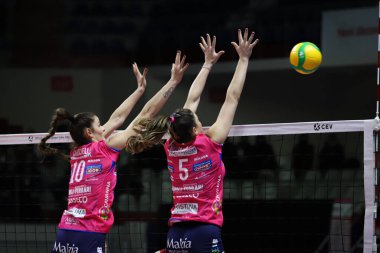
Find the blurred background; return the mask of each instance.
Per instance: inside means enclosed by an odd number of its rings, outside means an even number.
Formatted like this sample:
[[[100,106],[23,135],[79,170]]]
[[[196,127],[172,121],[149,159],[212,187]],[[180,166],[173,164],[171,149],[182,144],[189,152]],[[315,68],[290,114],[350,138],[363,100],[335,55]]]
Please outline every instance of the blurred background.
[[[244,89],[234,121],[234,125],[303,122],[373,119],[376,115],[376,94],[378,47],[378,2],[371,0],[343,0],[320,1],[238,0],[226,3],[214,0],[173,1],[163,0],[0,0],[0,133],[43,133],[48,130],[51,115],[56,107],[66,107],[71,113],[94,111],[104,123],[117,106],[137,88],[131,65],[134,61],[149,69],[147,90],[126,121],[125,127],[153,94],[169,80],[171,65],[178,49],[185,53],[190,66],[184,78],[161,113],[170,114],[175,108],[183,106],[189,87],[203,64],[203,53],[199,47],[200,37],[208,33],[217,37],[217,49],[226,51],[210,73],[197,114],[205,127],[211,125],[215,120],[224,99],[226,89],[232,77],[238,58],[230,42],[237,40],[237,29],[246,27],[255,32],[260,41],[253,51]],[[226,165],[224,241],[228,252],[362,252],[363,240],[364,202],[363,170],[363,133],[306,134],[230,137],[223,147],[223,159]],[[70,170],[68,164],[53,157],[40,157],[34,145],[2,145],[0,149],[0,251],[8,253],[49,252],[54,241],[56,226],[67,203],[67,186]],[[116,218],[114,227],[107,239],[112,252],[153,252],[165,246],[166,223],[171,203],[170,181],[162,148],[158,146],[137,156],[122,153],[118,166],[118,183],[115,193],[114,211]],[[323,61],[319,69],[311,75],[301,75],[291,68],[288,55],[294,45],[304,41],[312,42],[322,50]],[[69,145],[61,142],[57,147],[69,151]],[[241,231],[245,225],[249,232]]]
[[[104,122],[116,106],[136,88],[131,66],[133,62],[149,68],[147,92],[134,113],[169,79],[171,66],[177,49],[181,50],[187,57],[190,67],[182,83],[162,112],[169,113],[175,108],[182,106],[188,89],[203,63],[203,54],[199,47],[200,37],[207,33],[217,36],[217,49],[226,51],[210,75],[199,110],[199,115],[205,125],[211,124],[216,117],[237,61],[237,55],[230,42],[237,39],[237,29],[246,27],[255,32],[260,41],[253,53],[244,91],[235,120],[236,124],[364,119],[375,117],[378,13],[376,1],[364,0],[305,1],[243,0],[224,3],[214,0],[205,1],[129,0],[60,0],[54,1],[0,0],[0,86],[0,133],[15,132],[46,131],[52,110],[59,106],[67,107],[71,112],[94,111]],[[301,75],[291,69],[288,57],[293,45],[306,40],[317,45],[322,51],[323,61],[319,70],[311,75]]]

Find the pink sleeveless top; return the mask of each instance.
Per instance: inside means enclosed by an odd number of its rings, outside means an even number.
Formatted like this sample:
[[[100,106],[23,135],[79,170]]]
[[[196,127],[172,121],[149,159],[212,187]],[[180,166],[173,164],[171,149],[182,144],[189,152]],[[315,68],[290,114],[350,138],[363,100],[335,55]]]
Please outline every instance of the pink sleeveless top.
[[[114,221],[113,213],[111,209],[114,198],[114,190],[116,183],[117,176],[116,171],[116,162],[121,152],[108,146],[104,140],[97,142],[92,142],[74,149],[70,152],[71,162],[71,172],[68,196],[68,206],[62,215],[61,220],[58,226],[61,229],[66,229],[104,233],[108,233]]]
[[[175,143],[172,139],[168,139],[165,144],[165,149],[172,186],[173,200],[174,204],[171,210],[171,217],[169,220],[169,226],[176,222],[189,221],[195,221],[208,223],[217,225],[221,227],[223,223],[222,205],[223,193],[223,181],[225,174],[225,168],[222,159],[222,145],[213,141],[207,136],[199,133],[193,142],[183,144]]]

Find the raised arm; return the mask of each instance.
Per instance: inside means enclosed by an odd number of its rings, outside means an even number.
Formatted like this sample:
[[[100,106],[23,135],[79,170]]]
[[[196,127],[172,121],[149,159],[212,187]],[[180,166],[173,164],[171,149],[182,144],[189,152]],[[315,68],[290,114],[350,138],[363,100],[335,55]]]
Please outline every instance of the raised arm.
[[[132,68],[133,66],[133,72],[136,78],[137,82],[137,87],[135,91],[113,112],[109,119],[104,125],[105,131],[103,135],[106,139],[111,135],[113,131],[119,128],[124,122],[139,99],[140,99],[144,92],[146,87],[146,80],[147,68],[144,67],[143,74],[141,74],[136,63],[133,63]]]
[[[175,61],[172,65],[171,73],[171,77],[169,81],[147,102],[141,111],[125,130],[119,132],[111,137],[108,141],[108,145],[118,149],[122,149],[126,146],[126,142],[129,138],[137,133],[134,128],[136,122],[143,118],[152,118],[158,113],[168,100],[174,90],[177,86],[182,80],[184,73],[187,69],[189,65],[188,63],[185,63],[186,56],[181,57],[181,52],[177,50]]]
[[[243,37],[240,28],[238,31],[238,44],[232,41],[232,44],[237,52],[239,56],[239,60],[236,67],[235,72],[227,90],[226,97],[218,116],[216,122],[208,129],[207,135],[217,143],[223,143],[227,137],[231,127],[240,97],[245,81],[250,56],[251,56],[253,47],[258,43],[258,39],[253,41],[254,37],[254,31],[248,38],[248,30],[246,27]]]
[[[205,61],[200,71],[190,87],[187,99],[183,107],[192,110],[195,114],[200,101],[200,97],[202,93],[208,76],[210,72],[212,67],[218,60],[221,55],[224,54],[224,51],[215,52],[215,48],[216,42],[216,38],[217,37],[213,36],[212,42],[209,34],[208,33],[205,40],[201,35],[201,41],[199,44],[204,54]]]
[[[182,80],[184,73],[187,69],[190,64],[186,63],[185,64],[186,56],[185,54],[181,59],[181,51],[177,51],[174,63],[172,65],[171,73],[171,77],[169,81],[146,103],[139,115],[134,119],[137,120],[140,118],[150,118],[155,116],[162,108],[166,103],[174,90],[177,86]]]

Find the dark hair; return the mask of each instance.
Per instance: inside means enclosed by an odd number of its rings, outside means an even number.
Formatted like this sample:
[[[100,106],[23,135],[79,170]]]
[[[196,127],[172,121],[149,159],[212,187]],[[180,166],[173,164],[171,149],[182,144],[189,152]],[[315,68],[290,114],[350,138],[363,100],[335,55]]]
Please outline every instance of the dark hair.
[[[50,128],[47,135],[43,138],[41,140],[38,146],[41,153],[45,155],[57,155],[65,159],[65,160],[69,160],[69,155],[62,153],[59,149],[53,148],[46,144],[47,140],[53,136],[56,132],[59,125],[65,121],[69,121],[69,131],[72,138],[74,142],[74,146],[80,146],[89,143],[90,140],[85,136],[84,131],[85,128],[91,128],[94,121],[95,114],[88,112],[80,113],[73,116],[64,108],[57,108],[54,113],[50,124]]]
[[[193,132],[193,127],[195,127],[196,126],[194,113],[189,109],[183,108],[181,109],[177,109],[171,116],[171,123],[169,129],[170,134],[171,136],[176,142],[181,143],[185,143],[191,141],[195,138],[195,136]]]
[[[171,136],[176,142],[181,143],[189,142],[195,138],[193,131],[193,127],[195,127],[195,119],[194,115],[192,111],[188,109],[178,109],[169,117],[159,116],[153,119],[144,118],[137,122],[133,129],[137,132],[137,135],[132,136],[127,140],[126,149],[128,152],[135,153],[139,153],[147,149],[160,142],[162,138],[168,130]]]

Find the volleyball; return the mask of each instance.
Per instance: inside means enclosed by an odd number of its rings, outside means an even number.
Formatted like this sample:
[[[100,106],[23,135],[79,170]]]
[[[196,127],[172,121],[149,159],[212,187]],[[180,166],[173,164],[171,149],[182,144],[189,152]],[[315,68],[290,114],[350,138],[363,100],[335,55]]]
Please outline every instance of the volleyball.
[[[293,47],[290,53],[290,63],[293,68],[299,73],[304,74],[310,74],[316,71],[319,67],[322,61],[322,54],[319,48],[314,44],[310,42],[300,42]]]

